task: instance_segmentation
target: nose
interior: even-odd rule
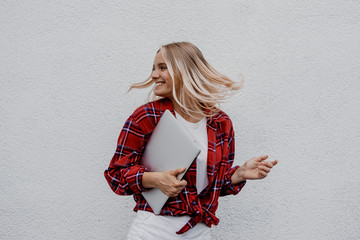
[[[155,69],[155,71],[154,69],[151,75],[151,77],[152,79],[156,79],[160,77],[160,75],[158,71],[158,70]]]

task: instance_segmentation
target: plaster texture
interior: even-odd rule
[[[244,79],[244,88],[224,104],[223,108],[233,120],[236,137],[236,164],[241,164],[253,156],[269,154],[271,160],[278,159],[279,163],[267,179],[260,181],[250,181],[239,195],[222,198],[217,214],[220,219],[219,225],[212,228],[212,239],[323,240],[360,239],[360,203],[359,151],[360,147],[360,47],[360,5],[359,1],[307,1],[203,1],[153,1],[76,1],[14,1],[0,0],[0,131],[1,136],[0,213],[0,239],[123,239],[134,216],[132,198],[116,196],[109,188],[103,176],[116,147],[116,140],[125,120],[137,106],[145,103],[149,89],[126,92],[131,83],[142,81],[149,76],[155,52],[161,44],[176,41],[190,41],[197,45],[215,68],[235,80]]]

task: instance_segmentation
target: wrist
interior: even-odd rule
[[[142,184],[144,188],[158,188],[158,185],[160,181],[159,178],[160,180],[159,172],[144,172],[142,179]]]
[[[245,170],[244,171],[244,166],[240,166],[234,173],[231,178],[232,185],[233,184],[237,184],[241,182],[246,180],[246,177],[244,176]]]
[[[246,170],[245,172],[245,166],[243,165],[239,167],[239,174],[240,182],[243,181],[245,181],[247,179],[245,175]]]

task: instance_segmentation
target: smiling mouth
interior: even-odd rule
[[[165,82],[157,82],[156,81],[155,86],[161,86],[165,84]]]

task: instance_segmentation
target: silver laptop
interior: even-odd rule
[[[200,152],[200,149],[188,132],[178,122],[178,121],[169,110],[166,110],[159,121],[152,134],[146,146],[142,160],[142,164],[151,172],[161,172],[185,167],[186,171],[178,175],[177,179],[181,179]],[[159,214],[162,208],[168,199],[169,197],[163,193],[158,189],[155,188],[148,191],[142,193],[142,194],[152,209],[155,214]]]

